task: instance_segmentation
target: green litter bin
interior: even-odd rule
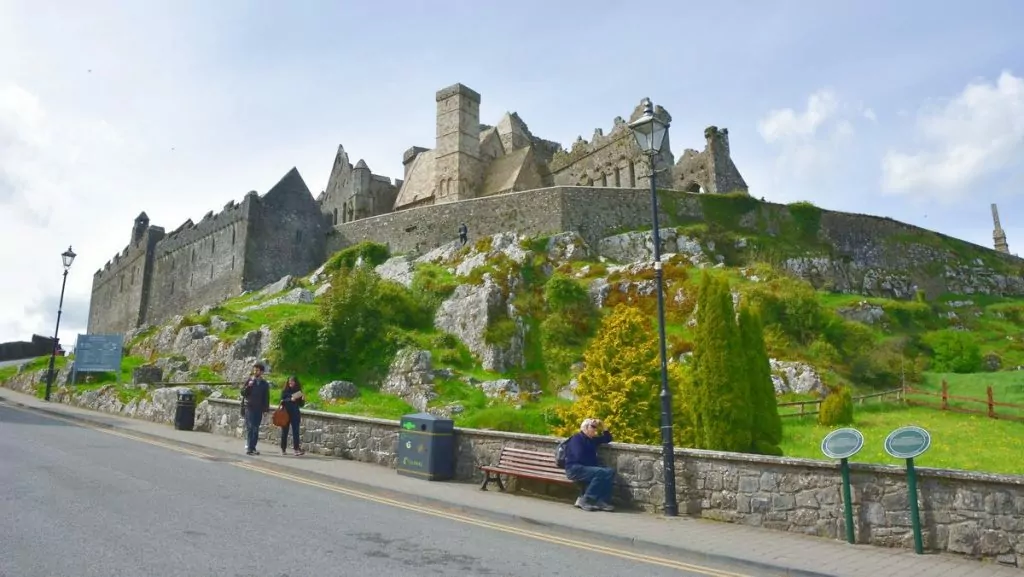
[[[425,412],[402,416],[400,420],[396,469],[399,474],[434,481],[454,478],[455,463],[454,424],[452,420],[440,418]]]

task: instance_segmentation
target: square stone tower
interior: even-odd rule
[[[480,127],[479,116],[480,94],[461,84],[455,84],[436,92],[437,112],[437,122],[435,156],[435,178],[434,195],[436,204],[459,201],[473,198],[477,195],[482,183],[484,166],[480,156]]]

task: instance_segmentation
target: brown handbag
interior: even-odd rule
[[[282,407],[280,407],[273,412],[272,419],[273,425],[279,427],[283,428],[288,426],[290,419],[287,411]]]

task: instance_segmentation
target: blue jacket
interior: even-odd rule
[[[602,434],[598,435],[593,438],[588,437],[582,432],[578,432],[571,437],[566,446],[565,456],[566,470],[575,465],[584,466],[600,466],[600,462],[597,455],[597,449],[599,445],[612,442],[612,436],[610,432],[606,430]]]

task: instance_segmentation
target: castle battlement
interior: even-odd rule
[[[157,258],[163,258],[224,229],[246,219],[253,198],[259,202],[259,196],[249,192],[240,204],[232,201],[219,212],[208,211],[198,224],[189,219],[162,240],[157,246]]]
[[[594,133],[588,142],[580,135],[569,150],[561,149],[554,153],[551,163],[551,172],[557,172],[585,158],[594,154],[626,137],[634,138],[628,124],[643,115],[645,98],[634,110],[628,122],[620,116],[614,118],[611,130],[606,136],[603,129],[599,127],[594,129]],[[655,116],[666,123],[671,123],[672,117],[661,105],[655,105]],[[628,158],[629,154],[623,153],[622,158]],[[667,142],[663,149],[668,150]]]

